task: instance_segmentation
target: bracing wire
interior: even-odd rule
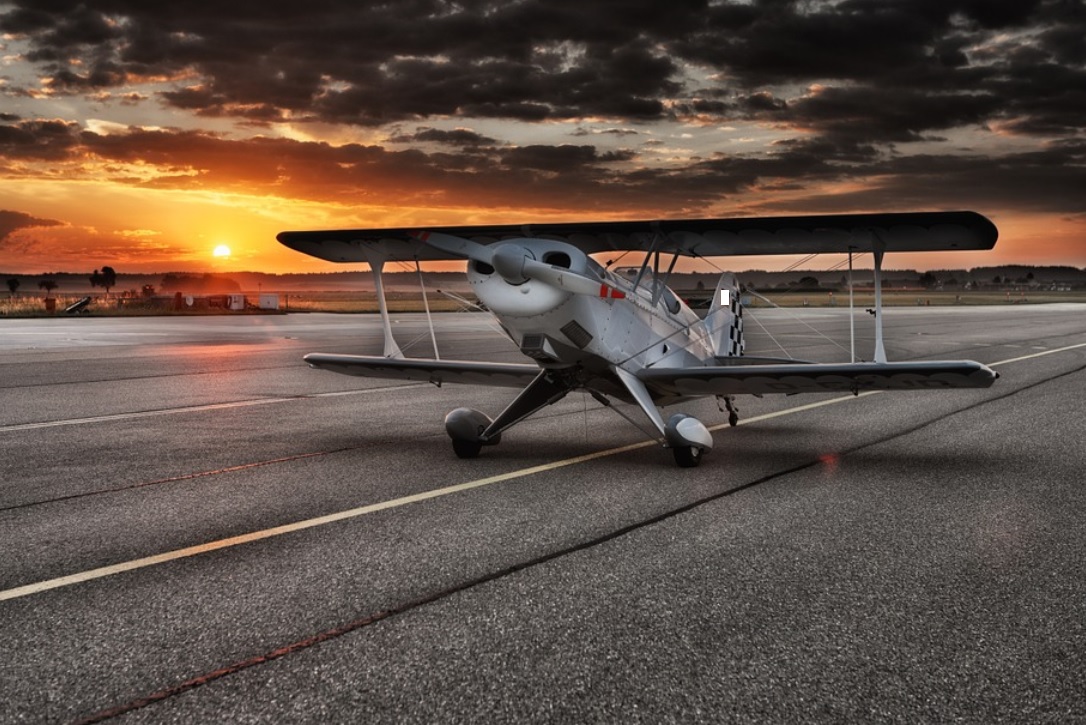
[[[764,301],[773,307],[781,310],[791,318],[813,332],[818,336],[828,341],[833,345],[844,351],[848,350],[842,345],[787,309],[782,307],[766,297],[748,289],[747,293]],[[769,331],[763,323],[759,320],[757,315],[752,313],[749,317],[772,341],[788,358],[792,356],[785,348]],[[726,271],[714,263],[711,259],[704,257],[698,257],[721,273]],[[812,254],[792,267],[794,267],[808,259],[813,259],[818,254]]]
[[[781,310],[792,319],[805,327],[818,336],[826,340],[836,347],[844,351],[848,351],[848,349],[798,316],[789,311],[788,308],[782,307],[764,296],[752,291],[748,290],[749,294],[762,300],[777,309]],[[759,324],[766,333],[772,340],[772,335],[765,329],[764,325]],[[757,317],[752,314],[752,318],[757,323]],[[778,343],[778,347],[784,348]],[[774,339],[775,343],[778,342]]]
[[[801,259],[795,262],[783,270],[783,272],[789,272],[794,270],[798,267],[802,265],[806,264],[817,257],[819,253],[812,253]]]
[[[758,315],[751,314],[746,317],[746,319],[750,319],[759,327],[782,352],[785,357],[791,357],[791,355],[781,343],[776,338],[761,321]],[[753,295],[765,300],[765,298],[752,292],[750,293]]]

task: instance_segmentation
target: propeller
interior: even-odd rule
[[[517,285],[533,279],[571,293],[613,299],[625,298],[625,293],[599,280],[582,275],[565,268],[555,266],[535,260],[530,250],[520,245],[508,242],[489,246],[464,238],[439,232],[416,231],[408,234],[423,243],[453,255],[463,257],[490,265],[509,284]]]
[[[546,284],[577,294],[614,299],[620,299],[625,298],[625,293],[603,282],[575,273],[563,268],[557,267],[531,259],[525,259],[524,263],[523,274],[527,277],[538,280]]]
[[[439,232],[421,231],[412,231],[407,235],[427,245],[456,256],[462,257],[492,265],[493,249],[489,247],[465,238]]]
[[[510,284],[520,284],[530,279],[576,294],[616,299],[625,298],[624,293],[596,279],[579,274],[567,268],[555,266],[536,260],[527,248],[513,243],[506,243],[497,246],[493,253],[491,264],[501,277]]]

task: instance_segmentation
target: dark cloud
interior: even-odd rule
[[[1037,151],[1010,154],[998,157],[922,154],[895,157],[876,161],[864,167],[867,181],[862,187],[829,195],[811,194],[799,201],[792,199],[786,203],[789,212],[838,212],[862,209],[904,209],[928,207],[945,207],[950,200],[957,207],[982,209],[990,213],[1052,212],[1073,215],[1086,215],[1086,196],[1083,192],[1083,170],[1086,166],[1086,139],[1051,144]]]
[[[176,78],[179,86],[158,96],[166,104],[207,116],[232,117],[258,123],[307,120],[371,126],[436,117],[493,117],[533,122],[551,119],[608,118],[641,122],[669,118],[672,113],[736,121],[784,110],[781,86],[820,82],[836,93],[800,100],[789,111],[796,122],[837,133],[844,123],[872,126],[869,138],[900,143],[963,124],[1005,119],[1015,132],[1047,135],[1081,132],[1081,98],[1067,89],[1083,88],[1086,18],[1078,0],[845,0],[838,2],[786,0],[710,3],[706,0],[581,2],[577,0],[368,2],[162,3],[110,0],[89,5],[75,0],[16,0],[0,20],[0,29],[29,39],[31,60],[52,78],[51,90],[75,92],[119,86],[143,77]],[[685,70],[691,62],[727,80],[734,90],[701,87]],[[847,105],[847,122],[826,117],[840,107],[830,101]],[[874,94],[866,107],[857,104],[864,94]]]
[[[591,128],[579,127],[568,135],[580,138],[594,136],[607,136],[624,137],[641,135],[643,132],[630,128]]]
[[[40,227],[61,226],[64,222],[48,219],[41,219],[22,212],[7,210],[0,210],[0,247],[2,247],[10,235],[19,229]]]
[[[986,193],[1011,208],[1081,211],[1082,140],[1086,132],[1086,17],[1081,0],[755,0],[751,2],[695,0],[581,0],[349,2],[332,0],[219,3],[147,3],[135,0],[12,0],[0,26],[29,45],[28,59],[51,80],[49,92],[146,102],[128,92],[143,79],[171,79],[153,98],[171,108],[264,128],[283,122],[385,127],[387,147],[231,137],[175,130],[100,135],[63,121],[0,115],[0,156],[10,164],[72,160],[148,164],[158,169],[155,185],[179,188],[233,188],[333,200],[570,208],[702,209],[753,189],[806,189],[825,182],[863,181],[867,189],[812,204],[857,204],[864,199],[898,207]],[[656,122],[676,120],[722,125],[739,122],[771,129],[778,141],[756,153],[673,160],[665,169],[644,165],[650,148],[674,145],[654,137],[640,145],[645,154],[606,148]],[[575,121],[577,139],[606,134],[599,145],[515,144],[470,130],[471,119],[496,118],[519,121],[518,132],[537,122]],[[986,129],[1036,145],[1036,153],[931,152],[961,129]],[[33,89],[8,86],[4,93],[28,96]]]
[[[482,135],[469,129],[459,128],[451,130],[445,130],[427,127],[420,127],[412,134],[399,134],[391,137],[387,140],[392,143],[407,143],[430,142],[458,147],[492,146],[499,143],[496,139]]]
[[[787,120],[797,126],[814,130],[831,139],[848,139],[859,142],[907,142],[923,140],[928,132],[964,126],[978,126],[1001,108],[1002,104],[997,96],[987,93],[958,94],[954,93],[923,93],[911,90],[888,90],[865,88],[828,88],[781,107],[774,107],[770,117]]]
[[[78,135],[81,129],[79,124],[56,120],[34,120],[5,125],[0,125],[0,158],[11,161],[34,160],[67,160],[79,142]]]
[[[94,4],[94,11],[75,3],[22,3],[0,18],[0,29],[28,37],[33,47],[29,57],[51,75],[53,89],[75,91],[123,83],[125,79],[152,76],[181,77],[194,72],[202,79],[197,90],[180,88],[162,95],[168,103],[212,115],[230,115],[235,109],[266,105],[297,118],[369,125],[439,115],[487,115],[531,120],[601,115],[656,119],[664,113],[661,98],[678,90],[676,64],[655,43],[655,36],[691,16],[647,1],[616,3],[450,3],[422,0],[392,4],[343,2],[203,4],[169,5],[118,0]],[[696,11],[702,2],[684,3]]]
[[[558,146],[530,145],[510,149],[501,153],[501,161],[504,166],[515,168],[540,170],[554,172],[569,173],[584,167],[601,163],[630,160],[634,155],[630,152],[609,152],[601,155],[593,145],[562,145]]]

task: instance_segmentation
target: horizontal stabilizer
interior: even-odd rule
[[[912,362],[878,363],[733,365],[683,369],[649,368],[640,371],[637,376],[654,392],[676,396],[696,396],[750,394],[785,394],[831,392],[856,392],[872,390],[937,390],[953,388],[988,388],[999,375],[982,364],[971,361],[920,361]]]
[[[310,353],[303,358],[312,367],[355,376],[437,383],[456,383],[519,388],[523,388],[539,375],[540,367],[534,364],[522,364],[404,358],[317,353]]]

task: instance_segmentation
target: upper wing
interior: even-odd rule
[[[397,358],[317,353],[305,355],[304,360],[313,367],[356,376],[431,382],[439,385],[445,382],[523,388],[539,374],[540,368],[534,364],[492,363],[485,362]]]
[[[991,221],[976,212],[954,211],[718,219],[553,223],[538,224],[425,227],[427,231],[462,237],[485,244],[505,239],[531,237],[565,241],[588,253],[651,249],[701,257],[716,256],[869,252],[880,241],[886,252],[918,252],[948,250],[984,250],[993,248],[999,232]],[[464,258],[434,248],[412,237],[417,228],[404,228],[282,232],[276,237],[285,246],[326,260],[340,262],[365,262],[372,256],[389,260],[435,260]]]
[[[982,364],[971,361],[922,361],[918,362],[834,364],[777,364],[742,366],[720,366],[697,368],[646,368],[636,374],[649,388],[668,395],[681,396],[826,392],[857,392],[871,390],[932,390],[950,388],[988,388],[999,375]]]

